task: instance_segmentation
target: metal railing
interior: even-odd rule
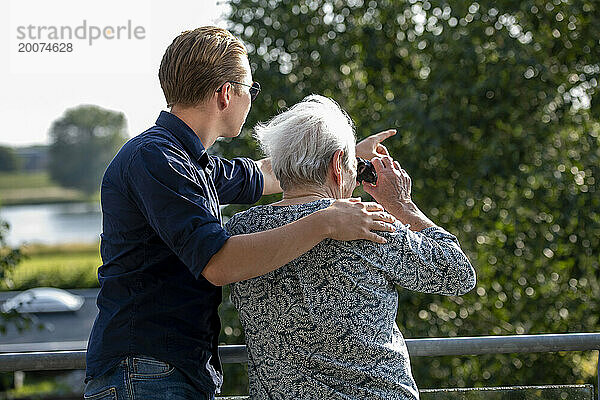
[[[437,338],[405,339],[409,353],[413,357],[430,356],[471,355],[513,353],[526,353],[572,351],[600,350],[600,333],[569,333],[567,334],[554,334],[495,336],[463,337]],[[85,368],[85,349],[68,351],[2,353],[0,357],[0,372],[22,370],[29,371],[33,370],[80,369]],[[247,363],[247,353],[245,345],[226,345],[219,347],[220,355],[223,363]]]
[[[513,353],[535,353],[544,352],[600,350],[600,333],[569,333],[567,334],[553,334],[469,337],[405,339],[411,357],[431,356],[470,355]],[[85,350],[73,351],[25,352],[0,354],[0,372],[23,371],[85,369]],[[245,345],[227,345],[219,347],[220,355],[223,363],[247,363],[247,353]],[[600,390],[600,355],[599,353],[598,374],[598,387]]]

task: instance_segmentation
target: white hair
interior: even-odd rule
[[[334,100],[315,94],[306,97],[300,102],[276,116],[266,123],[259,123],[255,128],[255,136],[264,152],[271,160],[273,172],[279,181],[283,190],[304,185],[312,186],[317,185],[324,185],[326,181],[328,168],[334,154],[338,150],[343,150],[343,165],[349,169],[353,164],[355,156],[355,138],[353,122],[348,115]]]

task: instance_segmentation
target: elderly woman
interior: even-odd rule
[[[475,286],[475,272],[454,236],[431,222],[413,203],[410,196],[410,178],[391,157],[373,159],[378,177],[376,185],[364,183],[365,190],[401,222],[394,233],[383,233],[387,243],[375,243],[364,240],[345,242],[326,239],[302,256],[267,275],[233,284],[232,297],[244,328],[249,360],[248,368],[251,399],[419,399],[418,389],[412,376],[407,348],[395,321],[398,301],[397,286],[414,291],[447,295],[461,295]],[[272,168],[283,189],[283,201],[269,205],[256,206],[231,218],[226,227],[231,234],[244,234],[278,227],[328,206],[336,199],[350,197],[356,185],[355,137],[352,122],[333,100],[313,94],[255,130],[263,150],[272,158]]]

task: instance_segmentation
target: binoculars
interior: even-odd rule
[[[368,160],[363,159],[359,157],[356,157],[357,161],[357,176],[356,178],[358,183],[362,183],[363,180],[372,184],[376,184],[377,180],[377,175],[374,167],[372,163]]]

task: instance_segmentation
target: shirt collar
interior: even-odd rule
[[[166,129],[176,137],[184,146],[194,159],[200,163],[201,167],[205,169],[211,166],[210,158],[199,138],[191,128],[183,121],[172,113],[162,110],[155,124]]]

